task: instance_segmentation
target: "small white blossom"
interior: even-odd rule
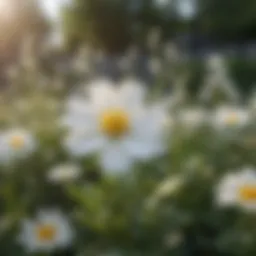
[[[12,130],[5,131],[0,133],[0,162],[4,163],[8,163],[13,160],[18,159],[24,158],[28,156],[35,151],[36,147],[36,142],[33,136],[29,131],[20,129],[10,129]]]
[[[49,181],[55,183],[64,183],[76,180],[77,179],[78,179],[81,174],[81,170],[78,165],[72,164],[63,164],[59,165],[50,170],[48,177]]]
[[[213,124],[217,129],[228,128],[241,128],[248,124],[250,120],[250,112],[245,109],[237,107],[233,107],[223,106],[217,109],[212,120],[213,120]]]
[[[74,233],[72,227],[67,219],[61,212],[54,210],[40,211],[36,219],[34,220],[27,219],[22,221],[22,227],[21,232],[19,237],[19,241],[25,248],[29,252],[50,252],[56,249],[65,248],[71,245],[74,237]]]
[[[248,210],[256,210],[256,170],[251,168],[247,168],[238,172],[234,172],[230,173],[223,177],[219,184],[218,184],[215,192],[216,202],[221,206],[234,206],[236,205]]]

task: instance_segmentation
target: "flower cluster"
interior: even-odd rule
[[[94,255],[198,255],[233,255],[255,255],[256,166],[255,157],[255,95],[247,102],[239,101],[239,94],[229,78],[222,59],[215,55],[207,62],[208,72],[205,83],[196,100],[196,104],[186,101],[187,92],[184,77],[178,77],[182,62],[177,51],[167,44],[165,57],[153,56],[149,61],[149,67],[154,75],[167,78],[168,82],[152,87],[135,79],[137,56],[134,48],[121,66],[128,73],[130,78],[115,83],[108,79],[92,79],[91,74],[95,71],[89,60],[91,50],[83,49],[74,61],[73,67],[62,65],[53,80],[46,76],[35,66],[29,74],[13,74],[11,81],[17,85],[0,98],[0,249],[6,248],[6,256],[13,255]],[[70,79],[66,73],[70,68],[86,85],[73,88],[64,86]],[[220,101],[214,97],[224,94],[229,101]],[[153,50],[156,38],[152,37],[149,49]],[[164,85],[173,84],[172,93]]]
[[[171,153],[177,152],[177,138],[182,136],[191,143],[191,138],[201,141],[218,142],[214,146],[206,148],[206,152],[215,150],[222,145],[224,137],[230,144],[246,127],[250,127],[253,123],[253,116],[249,110],[230,105],[207,110],[199,107],[189,108],[184,107],[173,112],[169,100],[152,101],[148,99],[145,86],[134,80],[127,80],[119,85],[103,79],[93,82],[78,93],[70,94],[64,104],[64,110],[57,119],[57,132],[49,137],[58,137],[55,146],[44,147],[45,138],[31,128],[19,128],[15,127],[2,129],[0,136],[0,163],[3,170],[15,170],[5,174],[15,178],[15,172],[21,172],[25,168],[38,168],[39,170],[26,170],[27,180],[28,193],[34,193],[31,189],[35,188],[35,198],[41,197],[49,199],[46,189],[64,188],[68,200],[77,202],[68,213],[77,215],[77,218],[69,217],[60,210],[63,204],[58,205],[58,200],[53,200],[55,205],[59,209],[45,208],[39,201],[36,205],[37,217],[20,219],[20,233],[18,241],[29,252],[49,252],[73,246],[76,242],[77,231],[72,221],[82,219],[82,223],[87,223],[88,227],[96,232],[119,214],[109,213],[113,211],[110,195],[100,185],[88,183],[89,169],[96,175],[100,172],[103,179],[116,194],[111,196],[115,198],[122,192],[118,186],[123,186],[124,191],[128,189],[129,197],[137,197],[141,196],[137,190],[140,185],[139,180],[147,182],[154,178],[153,185],[146,193],[142,204],[149,206],[141,209],[153,209],[166,198],[178,196],[199,174],[194,172],[202,169],[200,165],[204,166],[200,177],[209,172],[204,154],[199,154],[201,149],[194,150],[200,156],[184,162],[184,158]],[[221,175],[205,176],[209,183],[209,177],[215,176],[216,180],[210,180],[215,184],[211,192],[213,199],[212,208],[238,206],[250,212],[256,210],[256,171],[253,167]],[[167,170],[176,160],[181,162],[176,166],[177,170]],[[187,141],[184,141],[180,150],[186,147]],[[119,203],[127,204],[124,197]],[[42,182],[42,191],[38,188]],[[191,170],[194,174],[191,181]],[[132,191],[136,186],[136,194]],[[135,207],[134,202],[129,207]],[[45,167],[38,167],[40,163]],[[24,209],[27,216],[28,209]],[[85,205],[84,211],[81,204]],[[30,207],[31,202],[26,206]]]

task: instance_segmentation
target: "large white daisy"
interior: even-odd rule
[[[65,248],[71,245],[74,237],[74,233],[72,227],[66,217],[60,212],[56,210],[48,210],[46,211],[41,211],[35,220],[26,219],[22,223],[22,227],[21,232],[19,236],[19,242],[25,247],[27,251],[32,252],[48,252],[57,249],[61,248]]]
[[[99,153],[99,157],[101,165],[104,169],[115,172],[129,169],[136,159],[146,160],[158,155],[164,151],[163,133],[167,116],[164,104],[157,104],[151,105],[145,103],[145,90],[141,85],[133,81],[126,81],[119,88],[107,81],[103,80],[92,83],[87,90],[88,100],[76,97],[70,99],[68,106],[68,111],[64,119],[64,123],[69,127],[70,132],[65,141],[65,144],[70,153],[75,156],[83,156],[95,152]]]
[[[256,170],[251,168],[247,168],[239,172],[227,174],[220,182],[217,186],[216,191],[216,199],[217,203],[221,206],[232,206],[236,205],[249,210],[256,210]]]
[[[10,129],[12,130],[5,131],[0,133],[0,162],[5,163],[7,163],[13,160],[23,158],[33,153],[36,148],[36,142],[34,137],[29,131],[21,129]]]

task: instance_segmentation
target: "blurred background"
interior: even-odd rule
[[[110,75],[115,78],[119,76],[118,69],[123,64],[122,58],[126,53],[132,58],[136,55],[137,75],[141,76],[148,81],[152,81],[152,71],[149,66],[149,52],[154,50],[154,45],[158,45],[155,49],[154,56],[167,55],[163,49],[168,48],[167,44],[182,53],[183,60],[188,66],[190,87],[193,93],[197,90],[202,78],[203,70],[202,62],[210,55],[216,53],[225,55],[230,72],[240,89],[241,93],[246,94],[250,93],[256,72],[255,58],[256,54],[256,2],[252,0],[243,1],[237,0],[92,0],[0,0],[1,15],[0,20],[0,57],[1,63],[0,68],[1,84],[3,88],[8,82],[6,78],[7,70],[16,62],[24,48],[28,47],[40,60],[41,65],[49,71],[50,67],[56,65],[68,68],[70,62],[81,48],[90,47],[89,53],[84,50],[84,54],[97,56],[97,72]],[[157,63],[153,61],[154,68],[156,69]]]
[[[256,0],[251,0],[0,0],[0,128],[23,126],[36,133],[42,144],[38,157],[18,164],[15,172],[6,178],[4,174],[0,177],[0,193],[1,197],[0,206],[4,214],[0,218],[0,255],[22,256],[19,247],[14,246],[13,238],[6,230],[17,234],[13,227],[20,218],[20,209],[41,207],[42,203],[60,203],[67,212],[75,210],[78,234],[73,253],[47,254],[61,256],[69,255],[150,256],[168,255],[187,256],[203,255],[212,256],[255,256],[256,223],[255,216],[232,209],[221,211],[212,205],[212,189],[221,176],[231,170],[248,166],[256,166],[255,158],[256,138],[255,134],[256,92]],[[165,125],[171,132],[171,151],[162,159],[136,168],[138,178],[133,185],[123,188],[123,183],[115,182],[106,185],[100,182],[102,178],[93,162],[83,162],[85,179],[91,185],[85,193],[83,180],[66,196],[66,190],[41,181],[37,171],[43,176],[50,165],[66,160],[61,148],[62,138],[58,120],[70,98],[80,101],[76,94],[89,81],[101,77],[107,77],[117,82],[126,77],[143,80],[149,88],[149,98],[163,100],[171,114]],[[144,215],[144,206],[153,194],[153,211]],[[172,194],[179,185],[180,180],[184,180],[185,184],[177,195]],[[99,203],[88,217],[86,207]],[[224,113],[218,109],[224,103],[229,107]],[[3,217],[14,222],[8,224]]]

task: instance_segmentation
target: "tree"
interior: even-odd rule
[[[132,40],[144,44],[147,32],[153,27],[158,26],[171,30],[170,21],[176,14],[175,12],[171,12],[172,8],[172,5],[168,5],[168,13],[165,13],[166,9],[160,8],[156,4],[155,0],[89,0],[73,0],[72,4],[63,11],[63,18],[65,34],[69,44],[78,43],[85,41],[111,52],[121,50],[127,46]]]
[[[248,0],[244,2],[240,0],[229,0],[225,1],[219,0],[197,0],[198,4],[198,16],[197,18],[200,29],[205,33],[216,38],[228,39],[255,38],[256,36],[256,2],[253,0]]]

